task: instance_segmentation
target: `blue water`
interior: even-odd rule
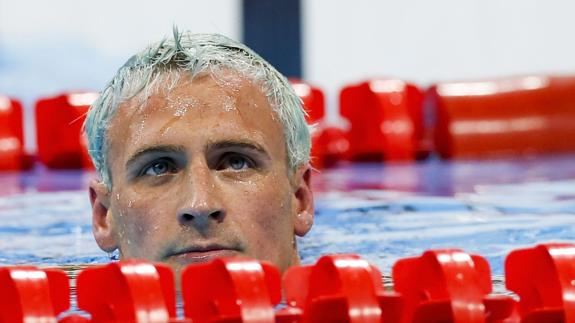
[[[323,253],[356,253],[371,261],[385,272],[389,272],[394,262],[401,258],[418,255],[428,249],[457,248],[487,257],[494,275],[503,275],[504,258],[511,250],[551,241],[573,242],[575,237],[575,198],[567,199],[558,196],[563,189],[569,188],[575,193],[575,181],[562,182],[550,182],[493,188],[483,193],[469,193],[451,197],[432,197],[380,191],[332,192],[321,197],[318,202],[319,208],[316,218],[316,225],[309,236],[300,240],[301,251],[304,262],[313,262],[315,258]],[[542,184],[548,191],[545,197],[541,192],[533,193]],[[491,190],[499,192],[492,197]]]
[[[317,209],[314,227],[307,237],[298,240],[303,263],[313,263],[320,255],[328,253],[357,253],[380,267],[384,272],[388,272],[395,261],[400,258],[417,255],[430,248],[460,248],[468,252],[480,254],[488,259],[495,275],[503,274],[503,259],[510,250],[547,241],[573,241],[575,234],[575,197],[566,198],[568,192],[575,192],[575,181],[557,181],[519,185],[497,186],[489,188],[483,188],[483,192],[461,194],[454,197],[435,197],[395,191],[375,190],[335,191],[317,193],[316,201]],[[61,191],[57,192],[29,192],[0,196],[0,265],[27,264],[58,265],[103,263],[109,261],[109,257],[96,246],[92,236],[90,218],[90,206],[86,191]]]
[[[19,264],[29,264],[56,265],[94,263],[106,262],[108,258],[106,254],[99,250],[93,239],[91,228],[90,207],[87,192],[83,191],[62,191],[58,192],[29,192],[4,196],[0,196],[0,215],[1,219],[0,232],[0,265]]]

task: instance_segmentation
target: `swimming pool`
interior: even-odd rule
[[[486,257],[490,263],[494,279],[499,282],[503,274],[503,259],[513,249],[550,241],[575,241],[575,154],[528,159],[447,162],[434,160],[418,163],[352,164],[318,172],[313,179],[316,195],[316,218],[314,227],[307,237],[298,240],[303,263],[313,263],[321,255],[328,253],[356,253],[378,266],[385,274],[389,274],[392,265],[398,259],[421,254],[425,249],[457,248]],[[0,265],[31,264],[69,268],[78,268],[84,265],[109,262],[110,257],[96,246],[91,233],[90,208],[86,186],[93,173],[78,171],[50,171],[39,167],[29,173],[0,173]],[[503,289],[502,284],[496,284],[496,292]]]

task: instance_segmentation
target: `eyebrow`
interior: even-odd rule
[[[184,147],[179,146],[169,145],[163,145],[159,146],[155,146],[142,148],[132,155],[126,163],[126,169],[128,169],[140,159],[148,155],[162,154],[171,153],[181,153],[185,151]]]
[[[267,156],[270,156],[266,149],[259,145],[259,144],[248,141],[228,140],[223,140],[221,141],[213,142],[209,142],[206,147],[206,151],[213,150],[222,150],[226,149],[235,148],[251,150],[258,152]]]

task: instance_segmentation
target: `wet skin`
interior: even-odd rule
[[[208,261],[216,257],[241,255],[272,262],[282,271],[299,262],[295,242],[295,235],[303,236],[309,231],[313,222],[313,199],[309,181],[310,165],[302,165],[294,172],[289,170],[282,127],[261,90],[243,78],[237,78],[233,85],[220,85],[208,74],[190,80],[185,76],[169,94],[162,90],[152,95],[142,104],[135,98],[122,104],[112,120],[108,133],[109,143],[108,163],[113,181],[111,192],[100,181],[93,181],[89,187],[93,211],[93,232],[99,246],[105,251],[120,250],[121,259],[134,258],[165,262],[178,272],[187,264]]]

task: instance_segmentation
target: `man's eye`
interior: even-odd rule
[[[230,169],[236,171],[242,170],[248,168],[253,168],[254,166],[253,162],[248,158],[241,155],[235,154],[231,154],[224,157],[218,168],[220,170]]]
[[[167,160],[159,160],[150,164],[146,167],[143,170],[141,174],[143,175],[154,176],[159,176],[164,175],[169,173],[173,173],[177,170],[176,169],[175,165],[171,162]]]

